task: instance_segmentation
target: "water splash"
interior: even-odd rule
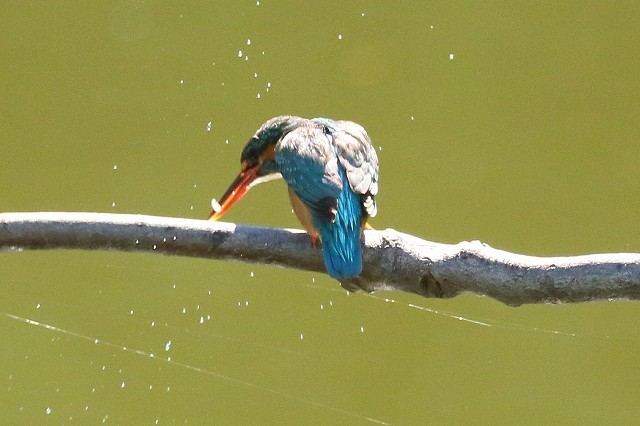
[[[302,397],[290,394],[271,388],[263,386],[257,384],[193,365],[174,361],[169,358],[163,358],[154,354],[141,350],[132,348],[102,340],[73,331],[9,313],[4,312],[0,312],[0,315],[13,320],[37,327],[83,340],[95,345],[101,345],[128,353],[144,357],[159,362],[163,362],[170,365],[196,372],[247,387],[255,389],[289,399],[337,413],[349,417],[355,418],[377,424],[388,425],[387,422],[326,404],[319,401],[307,399]],[[126,386],[123,381],[120,387],[124,388]]]

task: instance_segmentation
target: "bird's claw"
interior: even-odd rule
[[[374,289],[369,282],[364,280],[359,277],[355,277],[347,279],[341,280],[340,281],[341,286],[346,290],[350,292],[364,291],[368,293],[373,293]]]

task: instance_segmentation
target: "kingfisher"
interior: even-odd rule
[[[365,129],[355,122],[320,118],[307,119],[295,116],[286,115],[272,118],[261,125],[243,149],[241,156],[241,171],[219,201],[212,200],[213,210],[208,220],[218,220],[253,187],[261,183],[280,178],[285,179],[294,213],[311,238],[314,248],[321,241],[324,262],[328,275],[339,280],[358,277],[362,270],[362,258],[360,238],[362,230],[369,227],[367,220],[377,214],[375,197],[378,191],[378,160],[375,150]]]

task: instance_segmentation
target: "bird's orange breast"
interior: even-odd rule
[[[320,236],[318,231],[314,225],[312,220],[311,213],[307,207],[300,199],[290,187],[288,191],[292,207],[295,214],[297,218],[305,230],[311,237],[315,245],[315,242],[320,240]]]

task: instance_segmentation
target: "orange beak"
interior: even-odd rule
[[[231,207],[234,204],[244,196],[248,192],[250,184],[255,180],[258,171],[260,167],[259,165],[248,169],[240,173],[234,181],[223,195],[219,202],[220,209],[214,209],[207,220],[218,221]]]

